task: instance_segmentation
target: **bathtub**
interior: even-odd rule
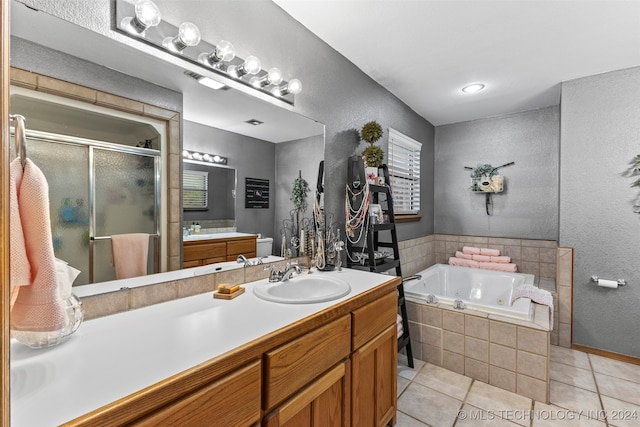
[[[533,320],[533,306],[529,298],[518,298],[512,306],[510,303],[513,290],[520,284],[534,284],[535,277],[529,274],[515,273],[509,273],[472,268],[452,266],[444,264],[436,264],[416,274],[422,278],[405,281],[404,287],[405,296],[432,304],[433,295],[440,304],[454,305],[455,300],[459,299],[463,301],[465,308],[522,320]]]

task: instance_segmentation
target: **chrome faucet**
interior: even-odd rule
[[[281,281],[283,282],[289,280],[294,272],[298,274],[302,274],[302,269],[298,266],[297,262],[290,262],[292,263],[287,263],[285,270],[282,274]]]
[[[298,265],[297,261],[293,261],[287,263],[284,271],[279,271],[274,264],[264,266],[263,270],[270,270],[269,282],[283,282],[289,280],[295,271],[299,275],[302,271]]]
[[[247,258],[243,255],[242,254],[237,257],[237,263],[244,263],[244,267],[252,266],[252,265],[251,261],[247,260]]]

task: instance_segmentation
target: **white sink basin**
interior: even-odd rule
[[[345,281],[335,277],[323,276],[318,274],[312,275],[303,274],[282,282],[278,282],[272,283],[268,282],[257,284],[254,288],[254,294],[258,297],[265,300],[274,302],[290,304],[303,304],[325,302],[340,298],[348,294],[351,290],[350,285]]]

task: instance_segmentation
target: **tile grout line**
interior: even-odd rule
[[[591,369],[591,373],[593,378],[596,389],[596,390],[601,407],[603,411],[606,411],[602,400],[602,396],[600,392],[599,387],[597,380],[595,376],[595,372],[591,358],[587,353],[587,359],[589,363],[589,365]],[[606,412],[605,413],[605,417],[604,421],[606,426],[609,427],[609,421]]]
[[[459,409],[458,410],[458,415],[462,409],[468,403],[467,400],[468,397],[471,389],[476,380],[472,378],[468,388],[463,399],[461,401],[461,405]],[[456,414],[456,418],[452,427],[453,427],[460,421],[460,417]],[[472,406],[474,405],[472,405],[468,404]]]

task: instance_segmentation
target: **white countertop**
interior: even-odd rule
[[[339,277],[351,284],[351,292],[346,296],[330,302],[311,304],[280,304],[262,300],[253,295],[253,287],[257,282],[243,284],[247,291],[232,301],[214,299],[211,292],[84,322],[68,341],[52,348],[35,350],[11,340],[11,424],[18,427],[52,426],[61,424],[213,358],[364,292],[389,280],[389,276],[347,269],[340,272],[313,272],[315,274]]]

